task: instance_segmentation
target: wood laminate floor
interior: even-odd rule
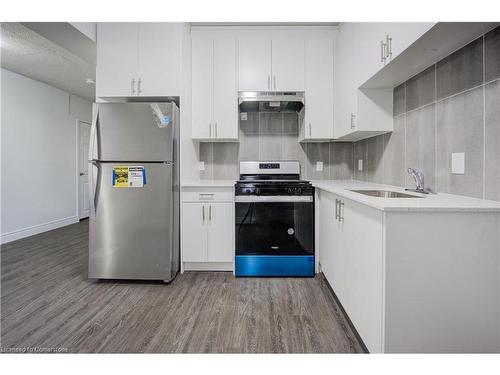
[[[104,352],[135,353],[139,352],[228,353],[342,353],[361,352],[362,348],[350,330],[322,275],[311,278],[236,278],[228,272],[196,272],[181,274],[169,285],[152,282],[94,281],[87,279],[88,221],[83,222],[3,245],[1,251],[1,346],[3,351],[21,347],[37,347],[44,352],[58,348],[70,352]]]

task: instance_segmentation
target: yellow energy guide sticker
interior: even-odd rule
[[[144,166],[118,166],[113,168],[112,182],[114,187],[120,188],[139,187],[143,187],[146,183],[146,175]]]

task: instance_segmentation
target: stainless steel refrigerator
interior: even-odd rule
[[[95,104],[89,148],[89,193],[90,207],[89,238],[89,260],[88,277],[96,279],[134,279],[171,281],[178,272],[180,252],[179,236],[179,111],[175,102],[163,103],[142,103],[113,103]]]

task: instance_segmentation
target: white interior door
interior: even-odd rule
[[[88,159],[89,143],[91,124],[85,122],[79,121],[78,126],[79,141],[78,148],[78,162],[79,184],[78,192],[79,212],[79,220],[89,216],[89,197],[88,174]]]

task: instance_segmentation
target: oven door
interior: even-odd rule
[[[235,269],[237,276],[314,276],[314,205],[313,196],[237,196],[235,200],[235,225],[236,255]]]

